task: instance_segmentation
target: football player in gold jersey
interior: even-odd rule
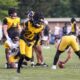
[[[33,52],[32,50],[33,54],[31,61],[31,65],[32,67],[37,66],[44,66],[42,67],[49,66],[44,62],[44,58],[42,53],[41,42],[41,36],[43,35],[38,34],[37,36],[36,34],[36,39],[35,43],[33,47]],[[33,18],[33,16],[35,12],[34,11],[30,11],[27,15],[27,17],[26,21],[34,19]],[[37,63],[35,65],[34,60],[34,52],[35,50],[37,61]],[[25,26],[24,24],[23,26]],[[24,22],[25,24],[25,21]]]
[[[77,28],[76,25],[76,21],[74,17],[72,18],[71,19],[71,33],[75,35],[76,33]]]
[[[13,32],[14,34],[14,30],[16,33],[16,31],[20,31],[21,30],[20,23],[20,19],[17,15],[16,9],[14,8],[9,8],[8,13],[9,16],[4,18],[3,23],[3,33],[7,40],[11,40],[11,38],[10,38]]]
[[[77,39],[75,35],[66,35],[62,37],[59,45],[54,58],[52,69],[56,69],[56,65],[59,59],[59,57],[61,54],[63,52],[70,47],[74,50],[75,54],[80,58],[80,54],[79,45],[77,41],[76,42]]]
[[[33,47],[33,53],[35,51],[37,60],[37,62],[34,66],[34,54],[33,54],[33,58],[31,60],[31,65],[32,67],[36,66],[40,66],[47,67],[49,66],[44,62],[44,57],[42,51],[42,47],[41,38],[40,40],[41,36],[38,35],[40,35],[39,33],[36,37],[36,41]]]
[[[23,61],[25,58],[27,61],[31,59],[32,57],[32,48],[34,44],[36,39],[36,35],[40,33],[43,29],[44,27],[43,23],[44,19],[43,15],[39,12],[35,12],[35,13],[32,20],[29,20],[29,21],[25,23],[25,29],[22,30],[20,37],[20,58],[18,64],[17,72],[20,73],[20,69]]]
[[[17,67],[17,63],[19,58],[18,56],[15,60],[15,57],[19,51],[19,34],[18,33],[14,33],[11,37],[11,41],[7,40],[5,41],[4,45],[5,49],[6,61],[6,68],[16,68]]]

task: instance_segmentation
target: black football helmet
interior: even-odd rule
[[[72,17],[71,20],[72,24],[75,20],[76,21],[74,17]]]
[[[35,12],[33,18],[33,23],[35,27],[39,27],[40,24],[44,23],[44,17],[42,13],[40,12]]]
[[[9,8],[8,13],[9,17],[10,16],[15,13],[17,13],[15,8]]]
[[[19,32],[16,32],[12,33],[11,37],[10,37],[12,41],[18,41],[19,37]]]

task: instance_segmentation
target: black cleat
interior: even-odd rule
[[[35,67],[35,64],[31,64],[31,67]]]
[[[9,69],[12,68],[10,64],[8,63],[6,63],[5,66],[5,68]]]
[[[22,64],[27,66],[27,62],[22,62],[24,63]]]
[[[45,63],[41,64],[41,66],[47,67],[49,66]]]
[[[42,63],[36,63],[35,67],[36,66],[40,66],[47,67],[49,66],[45,63],[41,64]]]
[[[17,69],[17,73],[20,73],[20,69]]]
[[[37,63],[36,62],[35,66],[41,66],[43,64]]]

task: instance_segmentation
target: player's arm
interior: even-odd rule
[[[75,34],[77,30],[76,23],[76,22],[74,22],[74,26],[75,32]]]
[[[18,29],[21,33],[22,29],[22,28],[20,24],[20,18],[18,18],[18,23],[17,27],[18,25]]]
[[[63,61],[61,61],[63,65],[64,64],[67,63],[71,57],[71,54],[68,54],[67,58]]]
[[[59,61],[63,64],[64,64],[68,62],[69,60],[70,58],[71,60],[72,54],[72,49],[70,47],[67,52],[68,56],[67,54],[67,58],[63,61]]]
[[[7,20],[6,17],[3,21],[3,31],[4,35],[8,41],[9,40],[10,40],[7,30],[8,30]]]
[[[43,38],[44,34],[45,25],[42,30],[39,34],[40,34],[41,38]]]
[[[11,52],[10,47],[6,42],[4,43],[5,51],[6,60],[9,62],[9,56]]]

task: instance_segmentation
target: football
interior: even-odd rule
[[[58,63],[58,67],[60,68],[64,68],[64,64],[60,61]]]

